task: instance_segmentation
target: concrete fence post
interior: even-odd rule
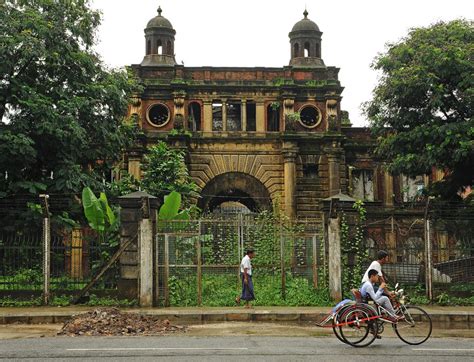
[[[341,274],[341,251],[340,228],[340,218],[339,217],[335,218],[329,218],[328,239],[329,267],[329,286],[330,296],[337,302],[342,299]]]
[[[49,304],[50,298],[50,264],[51,242],[51,233],[49,212],[49,208],[48,203],[49,195],[40,195],[43,217],[42,233],[43,253],[43,304],[45,305]]]
[[[149,201],[148,197],[142,197],[142,212],[143,218],[139,221],[138,232],[138,243],[140,263],[139,284],[139,303],[141,307],[152,307],[153,303],[153,234],[152,221],[150,217]]]
[[[130,239],[136,239],[124,251],[120,257],[120,279],[118,285],[119,293],[121,297],[131,299],[135,298],[138,299],[140,306],[152,306],[154,298],[154,272],[155,266],[154,257],[154,238],[156,230],[156,211],[159,207],[159,203],[157,198],[142,191],[138,191],[118,198],[121,209],[120,215],[121,221],[121,245],[125,245]]]

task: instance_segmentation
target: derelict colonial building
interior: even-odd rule
[[[384,170],[383,161],[375,158],[372,153],[375,141],[366,128],[352,128],[347,113],[341,110],[343,87],[338,78],[339,68],[325,64],[323,60],[322,33],[316,23],[309,19],[307,10],[289,32],[289,63],[281,67],[223,67],[215,66],[187,67],[177,63],[174,55],[175,29],[159,7],[158,14],[149,21],[145,29],[145,55],[141,63],[130,66],[143,84],[143,92],[134,97],[129,113],[143,132],[140,142],[125,154],[123,167],[140,180],[146,149],[161,139],[171,146],[184,150],[190,174],[199,187],[200,197],[197,201],[199,208],[213,213],[227,203],[240,205],[241,210],[257,211],[278,205],[289,218],[312,219],[314,224],[321,225],[327,198],[360,199],[366,201],[367,213],[367,237],[373,249],[382,247],[392,251],[392,262],[408,263],[413,272],[403,272],[406,277],[418,280],[424,240],[423,226],[413,229],[414,220],[423,216],[423,208],[404,208],[406,201],[413,200],[426,183],[443,176],[439,172],[413,179],[402,176],[393,176]],[[439,229],[433,234],[438,250],[433,260],[440,262],[458,257],[453,247],[457,242],[445,229]],[[130,277],[135,278],[136,267]],[[281,39],[282,45],[287,44],[287,40]],[[398,267],[394,265],[392,270],[396,273]],[[134,255],[132,264],[138,263]]]
[[[137,95],[129,111],[135,118],[144,135],[141,144],[128,152],[125,158],[125,165],[129,172],[139,179],[145,150],[159,139],[186,150],[189,172],[199,187],[201,196],[197,203],[203,210],[214,211],[224,202],[231,201],[238,202],[253,211],[270,207],[277,202],[290,218],[321,218],[321,201],[341,192],[366,201],[380,211],[393,210],[393,206],[413,196],[428,180],[422,177],[416,180],[393,176],[384,171],[381,161],[374,159],[370,152],[374,144],[367,129],[351,127],[347,113],[341,110],[343,87],[338,78],[339,68],[325,64],[323,60],[322,33],[316,23],[309,19],[307,10],[289,32],[289,43],[284,38],[281,43],[289,46],[289,63],[279,68],[255,67],[220,67],[216,66],[188,67],[177,63],[174,55],[175,29],[159,7],[158,14],[149,21],[145,29],[145,56],[140,64],[132,65],[132,69],[144,85],[142,94]],[[386,240],[382,224],[378,233],[381,240]]]

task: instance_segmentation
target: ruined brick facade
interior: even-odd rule
[[[291,56],[288,65],[277,68],[211,67],[187,67],[176,63],[174,53],[175,30],[159,9],[158,15],[150,20],[145,31],[145,56],[142,63],[130,66],[144,85],[143,93],[137,95],[129,110],[130,115],[134,115],[144,134],[141,144],[128,152],[125,158],[125,167],[137,178],[141,177],[141,166],[146,148],[162,138],[172,146],[186,149],[189,170],[202,195],[197,204],[203,209],[211,211],[225,201],[239,202],[251,210],[270,207],[277,202],[289,217],[320,219],[322,200],[341,192],[366,201],[377,210],[387,210],[404,201],[408,192],[410,197],[416,196],[416,188],[426,183],[428,179],[410,180],[392,176],[383,170],[383,162],[374,158],[371,152],[375,143],[367,129],[351,127],[346,112],[340,111],[343,88],[338,78],[339,68],[325,65],[322,55],[322,33],[305,11],[304,18],[295,24],[289,34]]]

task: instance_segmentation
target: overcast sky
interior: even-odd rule
[[[103,21],[98,33],[99,43],[97,49],[107,64],[114,67],[140,63],[145,51],[144,29],[148,21],[157,14],[158,4],[164,9],[162,15],[170,21],[176,31],[175,50],[177,63],[183,61],[186,66],[208,66],[281,67],[289,64],[290,50],[288,34],[295,23],[302,19],[305,5],[309,13],[308,17],[316,23],[322,32],[322,57],[325,64],[341,68],[339,78],[345,89],[343,93],[342,108],[349,111],[353,125],[362,126],[368,125],[360,111],[360,103],[369,100],[378,76],[369,66],[375,56],[383,50],[387,42],[394,42],[405,36],[411,27],[425,26],[441,20],[448,21],[457,18],[474,19],[474,2],[465,0],[387,0],[234,0],[93,0],[93,6],[103,12]]]

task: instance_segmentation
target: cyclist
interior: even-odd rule
[[[388,262],[389,256],[389,255],[386,251],[382,250],[379,250],[377,254],[377,260],[373,261],[370,265],[368,269],[366,271],[363,277],[362,282],[363,283],[367,282],[369,279],[368,272],[373,269],[377,271],[380,278],[380,282],[386,282],[382,272],[382,265]]]
[[[396,313],[388,297],[384,295],[386,284],[385,282],[382,282],[376,293],[374,290],[374,284],[379,282],[379,274],[378,270],[374,269],[370,269],[367,273],[368,277],[368,281],[365,282],[360,289],[361,296],[366,301],[368,296],[376,303],[384,308],[388,313],[382,314],[381,319],[388,322],[392,323],[396,323],[399,319],[396,315]]]

